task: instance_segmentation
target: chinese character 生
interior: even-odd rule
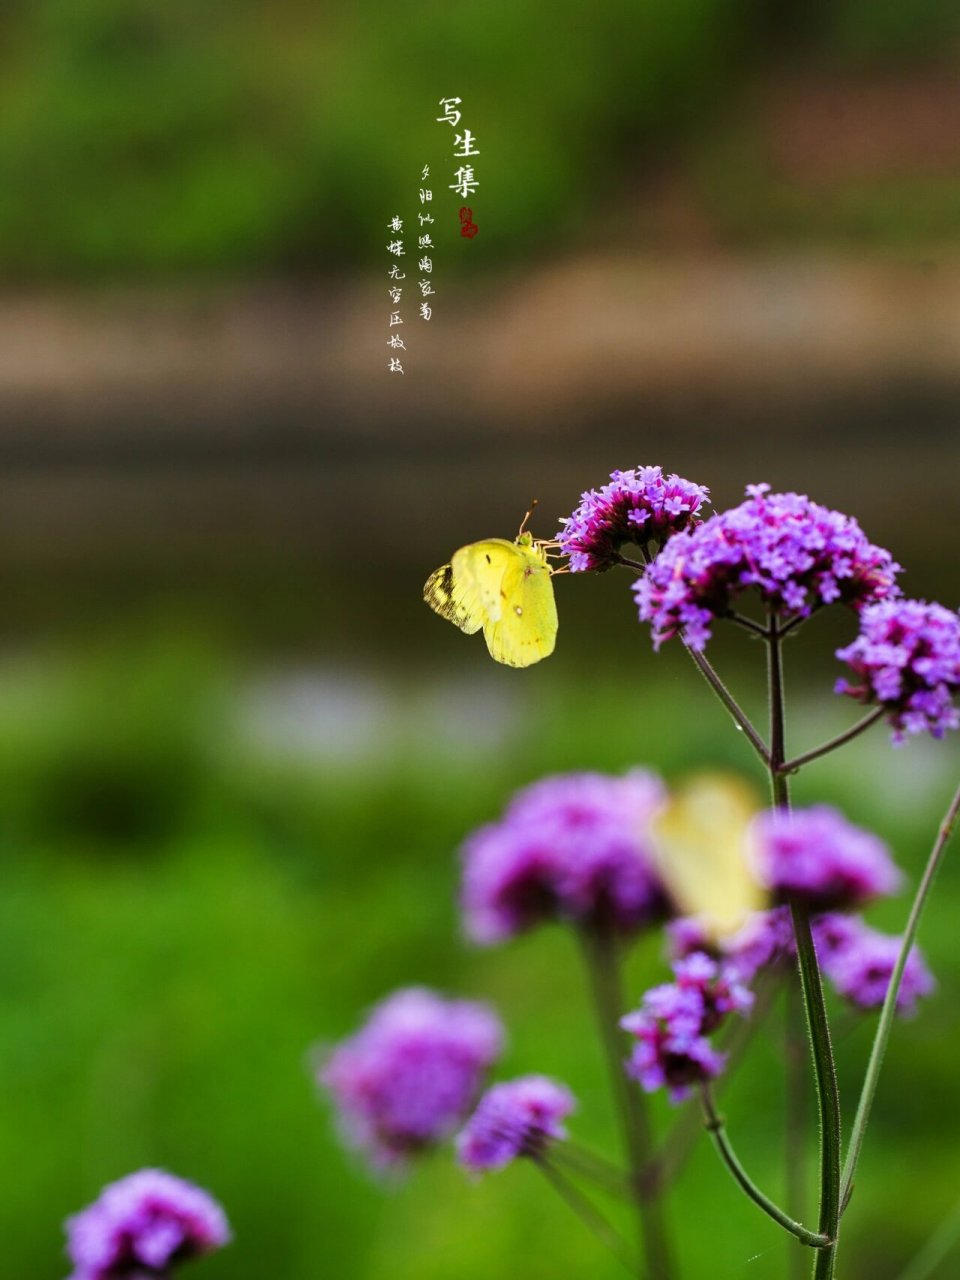
[[[476,140],[471,133],[469,129],[465,129],[463,135],[456,134],[454,144],[455,149],[453,153],[455,157],[466,157],[480,154],[478,150],[471,149],[472,145]],[[458,151],[456,147],[462,144],[462,149]]]

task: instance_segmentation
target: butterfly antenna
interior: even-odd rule
[[[525,531],[527,525],[534,511],[538,504],[538,499],[534,498],[531,502],[529,510],[526,513],[519,529],[517,537],[521,537]]]

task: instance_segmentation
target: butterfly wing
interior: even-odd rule
[[[507,544],[510,552],[498,589],[498,616],[490,615],[484,625],[484,634],[490,654],[497,661],[513,667],[524,667],[534,664],[554,651],[558,622],[551,572],[542,553],[532,547]]]
[[[452,622],[467,634],[472,634],[480,629],[484,621],[484,615],[475,600],[466,598],[463,590],[454,577],[452,564],[445,564],[431,574],[424,586],[423,597],[426,603],[442,617]]]
[[[767,906],[765,893],[752,871],[748,835],[751,819],[758,806],[753,793],[738,779],[720,775],[702,775],[687,782],[654,820],[658,870],[682,913],[698,917],[709,937],[720,942],[740,928],[751,913]]]

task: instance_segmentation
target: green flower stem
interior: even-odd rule
[[[653,1196],[669,1187],[677,1177],[696,1145],[703,1126],[699,1107],[695,1099],[690,1099],[684,1105],[661,1147],[644,1171],[644,1180]],[[716,1085],[720,1090],[728,1083],[754,1036],[764,1023],[769,1014],[781,985],[779,975],[771,979],[767,974],[767,981],[760,980],[757,986],[755,1002],[748,1018],[736,1019],[729,1034],[721,1042],[720,1047],[727,1057],[727,1068]]]
[[[897,1280],[927,1280],[941,1262],[948,1254],[960,1236],[960,1205],[957,1205],[925,1243],[921,1249],[900,1274]]]
[[[625,1152],[629,1164],[631,1185],[650,1280],[670,1280],[674,1270],[661,1205],[649,1195],[645,1172],[652,1148],[652,1135],[645,1097],[628,1078],[624,1069],[627,1047],[626,1039],[619,1027],[619,1020],[627,1010],[621,983],[619,948],[616,937],[607,931],[584,929],[580,934],[599,1032],[607,1062],[612,1092],[620,1115]]]
[[[884,708],[878,706],[849,729],[816,748],[782,764],[778,770],[784,774],[794,773],[804,765],[844,745],[858,736],[882,718],[885,713]]]
[[[716,1110],[709,1085],[705,1082],[700,1089],[705,1125],[723,1162],[743,1191],[771,1218],[805,1245],[821,1250],[830,1243],[829,1239],[821,1234],[813,1232],[792,1219],[761,1191],[754,1184],[742,1166],[727,1137],[723,1120]]]
[[[805,1219],[808,1213],[807,1186],[807,1138],[809,1119],[808,1043],[801,989],[797,972],[793,969],[784,990],[784,1047],[786,1067],[785,1144],[784,1142],[786,1207],[800,1220]],[[792,1250],[789,1261],[792,1280],[802,1280],[806,1273],[806,1259],[801,1251]]]
[[[684,646],[695,664],[728,711],[756,752],[766,768],[770,768],[770,755],[766,745],[748,718],[704,655],[688,645]]]
[[[790,905],[816,1080],[820,1123],[820,1199],[819,1232],[832,1243],[817,1252],[813,1280],[832,1280],[840,1211],[841,1120],[838,1088],[821,976],[811,931],[809,913],[801,904],[795,902]],[[789,809],[789,782],[782,769],[785,760],[784,711],[784,688],[782,662],[782,642],[776,610],[769,610],[768,679],[770,714],[769,773],[774,806]]]
[[[960,810],[960,787],[958,787],[941,823],[913,902],[874,1038],[843,1169],[842,1198],[845,1204],[851,1194],[858,1160],[896,1010],[896,1002],[908,957],[916,937],[921,915]]]
[[[632,1202],[633,1198],[631,1180],[627,1172],[595,1153],[569,1140],[551,1145],[550,1156],[552,1162],[590,1179],[602,1189],[625,1200]]]
[[[593,1235],[616,1257],[630,1274],[643,1280],[645,1273],[639,1266],[628,1244],[585,1195],[544,1155],[531,1157],[536,1165],[563,1200]]]

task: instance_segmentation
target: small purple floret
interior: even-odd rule
[[[508,939],[541,922],[558,919],[629,933],[668,914],[666,892],[655,870],[650,823],[665,797],[661,780],[644,770],[635,770],[620,778],[584,772],[547,778],[517,792],[501,820],[478,829],[464,842],[462,898],[466,934],[475,942],[489,944]]]
[[[754,843],[760,877],[780,901],[800,900],[813,912],[853,909],[876,897],[893,893],[900,887],[902,877],[892,860],[886,846],[878,837],[850,823],[836,810],[828,806],[817,806],[790,812],[771,810],[757,816],[753,823]]]
[[[867,1010],[879,1008],[885,999],[901,945],[901,938],[873,930],[857,917],[829,914],[820,917],[813,922],[813,931],[821,967],[840,995],[860,1009]],[[917,1001],[933,992],[936,984],[918,947],[913,946],[909,952],[896,1002],[897,1012],[904,1016],[915,1014]]]
[[[462,1121],[482,1088],[484,1075],[501,1052],[503,1037],[500,1021],[489,1007],[476,1002],[447,1000],[424,988],[401,989],[378,1005],[360,1031],[334,1048],[319,1075],[319,1082],[330,1091],[339,1109],[344,1137],[350,1145],[366,1151],[376,1168],[402,1164],[408,1157],[448,1137]]]
[[[648,466],[626,471],[613,471],[608,484],[582,494],[580,504],[570,517],[563,519],[557,536],[562,552],[568,557],[571,572],[603,571],[617,564],[621,547],[627,543],[662,546],[669,537],[697,522],[699,509],[709,496],[709,490],[672,474],[665,478],[660,466]]]
[[[960,615],[940,605],[917,600],[889,600],[867,606],[860,615],[860,634],[851,644],[838,650],[836,656],[850,668],[856,680],[839,679],[835,691],[851,696],[863,704],[883,707],[893,728],[894,742],[901,742],[907,734],[926,732],[939,739],[947,730],[960,728],[960,712],[953,701],[960,687]]]
[[[896,594],[895,578],[900,569],[888,552],[870,543],[855,519],[812,502],[808,497],[794,493],[772,494],[766,484],[748,486],[746,502],[672,538],[634,586],[641,620],[651,623],[655,648],[678,634],[693,649],[702,651],[711,635],[712,623],[732,610],[740,594],[753,587],[763,602],[782,615],[806,616],[820,606],[838,601],[857,608]]]
[[[202,1188],[161,1170],[145,1168],[104,1187],[97,1201],[66,1221],[67,1252],[75,1268],[70,1280],[131,1280],[143,1276],[167,1276],[178,1263],[212,1251],[228,1243],[231,1237],[227,1218],[218,1203]]]
[[[649,1093],[665,1086],[672,1101],[677,1102],[688,1096],[692,1086],[719,1076],[725,1065],[725,1056],[714,1049],[708,1038],[731,1012],[747,1013],[753,1002],[753,996],[714,959],[704,953],[693,952],[674,966],[675,982],[654,987],[644,994],[640,1009],[621,1018],[621,1027],[638,1039],[625,1069]]]
[[[482,1097],[475,1111],[457,1139],[458,1158],[464,1167],[473,1173],[501,1169],[518,1156],[538,1156],[552,1142],[565,1139],[567,1135],[562,1122],[575,1108],[575,1099],[568,1089],[547,1077],[532,1075],[492,1086]]]

